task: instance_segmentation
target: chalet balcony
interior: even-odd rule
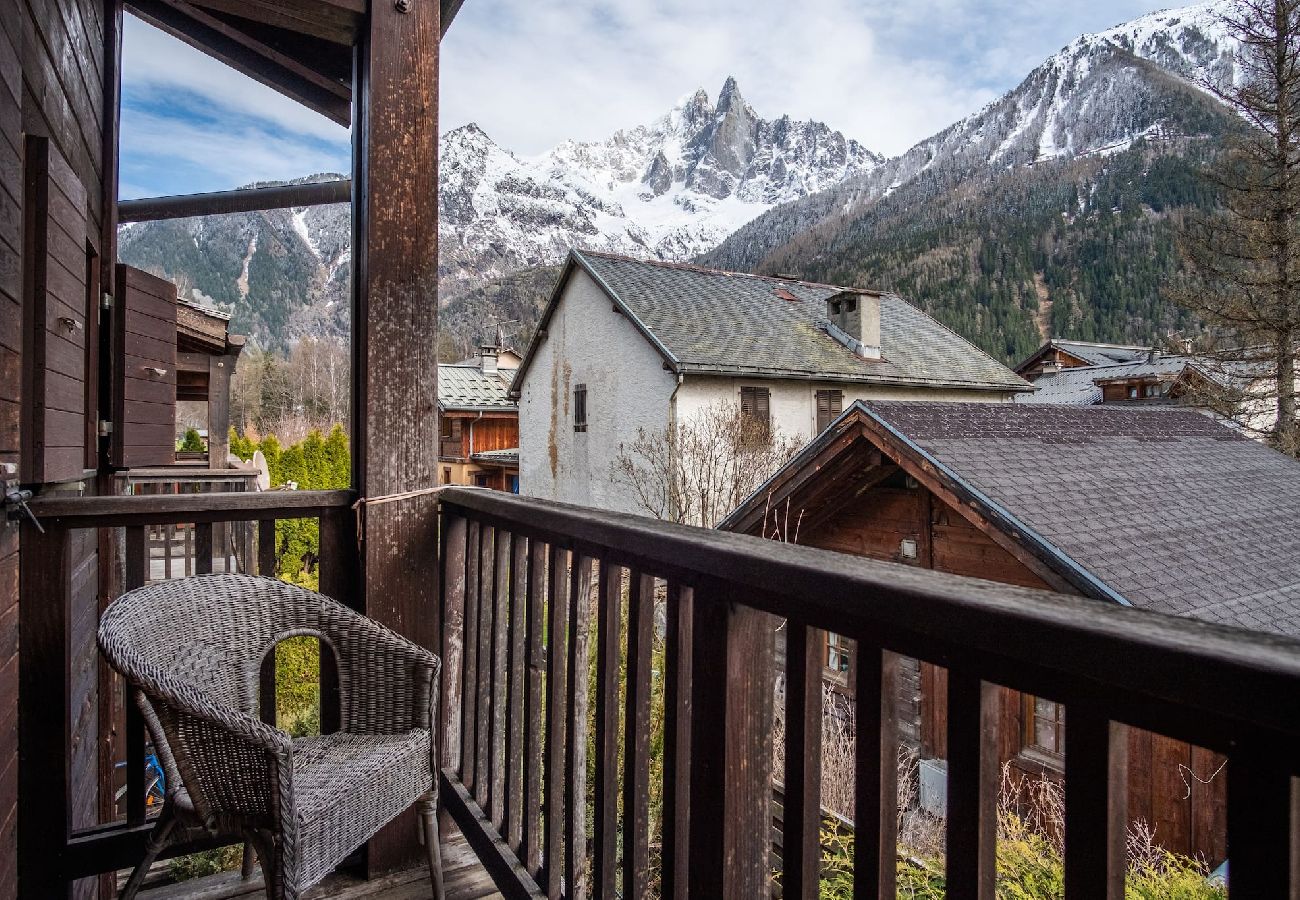
[[[1300,654],[1294,642],[1119,607],[784,544],[469,488],[440,489],[423,553],[436,561],[441,586],[426,613],[433,645],[444,658],[440,705],[442,826],[451,897],[697,897],[818,896],[822,628],[857,641],[855,679],[854,896],[895,896],[897,721],[891,688],[898,654],[948,668],[947,767],[944,874],[949,897],[992,898],[997,791],[995,685],[1061,701],[1067,708],[1064,835],[1067,898],[1122,898],[1125,868],[1124,728],[1141,727],[1226,754],[1232,897],[1291,897],[1297,821],[1293,779],[1300,771]],[[225,563],[255,573],[273,568],[275,521],[309,519],[319,523],[321,592],[354,604],[361,581],[355,496],[341,491],[40,498],[31,506],[44,531],[24,530],[20,734],[23,757],[50,761],[21,781],[20,869],[54,894],[107,892],[114,876],[140,858],[149,826],[143,723],[94,649],[95,611],[77,606],[69,548],[97,536],[123,548],[126,589],[166,575],[147,563],[150,530],[189,526],[200,541],[225,524],[249,523],[252,550]],[[390,873],[367,882],[341,871],[308,896],[427,897],[424,873],[389,864]],[[155,897],[241,897],[258,888],[235,873],[158,889]],[[338,728],[337,686],[328,663],[322,666],[322,731]],[[784,771],[773,771],[773,719],[784,716]],[[784,672],[774,673],[773,628],[785,632]],[[773,848],[773,787],[780,784],[779,857]],[[774,710],[773,675],[784,680],[784,710]],[[215,570],[211,553],[195,558],[198,573]],[[275,682],[269,666],[263,676],[263,697]]]

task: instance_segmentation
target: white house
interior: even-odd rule
[[[510,389],[519,402],[522,494],[627,512],[639,511],[628,489],[610,476],[620,445],[635,439],[639,428],[657,432],[721,401],[731,401],[802,441],[822,431],[847,405],[858,399],[1007,401],[1031,387],[1026,381],[897,295],[793,280],[716,271],[688,265],[644,261],[587,251],[572,251]]]

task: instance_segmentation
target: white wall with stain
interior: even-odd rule
[[[611,478],[611,467],[621,443],[634,440],[639,428],[661,431],[669,420],[670,403],[677,377],[663,368],[663,359],[627,318],[614,310],[612,301],[581,268],[574,270],[519,390],[521,494],[629,513],[642,513],[628,489]],[[579,383],[587,386],[587,431],[574,432],[572,391]]]

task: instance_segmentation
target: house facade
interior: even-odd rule
[[[439,445],[439,483],[481,486],[517,493],[519,488],[519,431],[517,405],[506,393],[520,358],[511,350],[501,350],[494,344],[484,344],[477,356],[465,361],[438,365]]]
[[[898,296],[781,278],[754,276],[582,251],[572,252],[509,392],[519,403],[521,487],[524,494],[632,513],[642,512],[630,488],[611,477],[619,451],[642,431],[661,434],[672,423],[687,423],[711,407],[729,403],[774,430],[801,443],[828,426],[840,412],[858,399],[1005,401],[1030,388],[1024,380]]]
[[[872,402],[854,405],[720,526],[745,533],[772,534],[768,510],[789,507],[800,515],[799,544],[1025,587],[1038,588],[1256,631],[1300,636],[1300,574],[1291,529],[1268,524],[1300,515],[1300,464],[1193,411],[1135,406],[1089,407]],[[1146,821],[1164,847],[1219,863],[1226,855],[1224,759],[1209,751],[1133,728],[1128,739],[1128,808],[1130,818]],[[1057,778],[1064,772],[1067,710],[1053,699],[1001,690],[998,705],[998,758],[1024,776]],[[946,767],[946,671],[938,666],[903,660],[896,687],[901,735],[922,757],[922,803],[941,802]],[[825,681],[851,695],[855,662],[849,643],[829,633],[825,638]]]

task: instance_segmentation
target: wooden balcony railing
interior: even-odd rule
[[[894,897],[896,841],[895,706],[890,686],[897,653],[948,668],[946,897],[992,899],[995,875],[996,685],[1066,703],[1065,872],[1068,899],[1123,898],[1126,815],[1123,728],[1133,725],[1225,753],[1229,760],[1228,840],[1233,898],[1289,897],[1294,835],[1292,779],[1300,770],[1300,643],[1105,604],[712,531],[458,487],[442,494],[444,802],[509,897],[758,897],[770,891],[772,627],[784,619],[786,665],[782,887],[784,897],[817,897],[819,857],[820,628],[857,640],[854,896]],[[662,768],[652,774],[650,708],[655,696],[663,704]],[[662,797],[662,826],[652,834],[647,803]],[[652,655],[657,634],[663,637],[662,659]]]
[[[42,498],[30,504],[45,533],[27,524],[21,541],[20,747],[23,759],[43,762],[20,767],[19,860],[25,897],[65,896],[70,881],[133,866],[141,858],[152,823],[146,818],[145,731],[136,704],[126,702],[122,682],[100,659],[95,642],[99,608],[117,593],[172,574],[169,554],[166,566],[152,562],[150,533],[162,527],[184,526],[192,535],[189,555],[174,574],[213,572],[213,528],[224,523],[244,523],[257,534],[242,553],[234,550],[219,568],[273,574],[276,564],[275,522],[288,519],[317,519],[320,527],[319,579],[322,592],[346,603],[355,598],[356,550],[352,493],[347,491],[224,492],[94,497]],[[83,583],[71,561],[87,558],[83,548],[73,555],[73,541],[95,540],[96,531],[117,543],[124,564],[121,578],[104,577],[111,567],[101,567],[99,585]],[[337,711],[337,675],[327,664],[322,671],[322,729],[336,727],[329,717]],[[115,765],[125,757],[125,795],[117,803]],[[263,672],[263,697],[274,697],[274,669],[268,665]],[[168,857],[200,847],[170,847]],[[100,734],[112,731],[113,737],[101,746]],[[88,765],[99,773],[87,782]]]

